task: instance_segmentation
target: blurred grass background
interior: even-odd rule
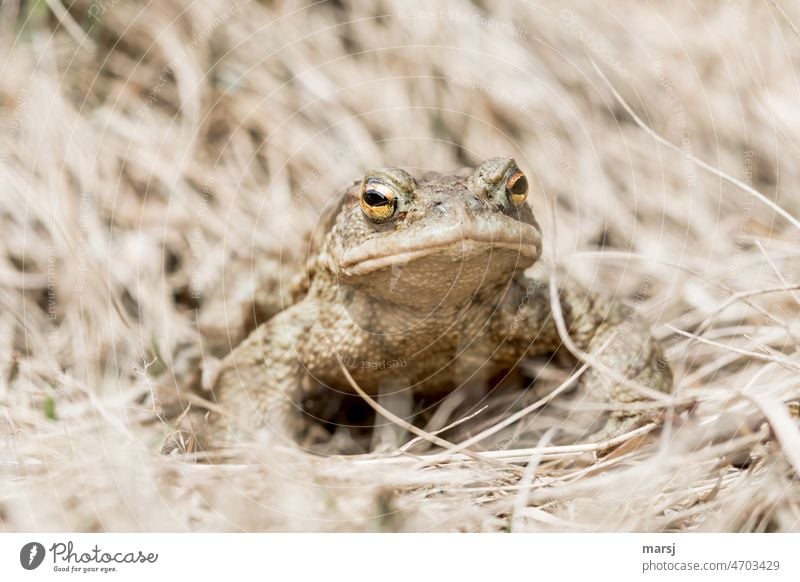
[[[784,2],[503,2],[405,2],[109,1],[4,1],[0,10],[0,431],[0,526],[4,531],[433,530],[458,531],[787,531],[800,529],[800,435],[797,424],[800,260],[800,164],[799,8]],[[524,481],[525,460],[494,464],[310,457],[268,446],[258,449],[259,463],[198,464],[157,453],[172,424],[161,396],[175,390],[182,354],[200,342],[197,324],[223,280],[230,281],[229,302],[246,302],[253,291],[237,269],[276,249],[297,258],[325,203],[341,186],[380,164],[444,171],[497,155],[512,155],[537,186],[531,202],[545,232],[547,261],[591,287],[629,301],[654,322],[676,370],[678,400],[693,403],[692,413],[674,417],[657,437],[609,457],[564,455],[541,460],[534,481]],[[499,434],[497,450],[532,447],[523,422]],[[637,123],[631,113],[676,147],[671,150]],[[559,418],[557,406],[529,423]],[[738,185],[703,167],[697,159],[739,181]]]

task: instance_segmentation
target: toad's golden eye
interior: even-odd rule
[[[371,179],[366,181],[362,190],[360,202],[363,213],[371,222],[381,223],[391,219],[395,212],[397,203],[395,194],[391,187],[378,180]]]
[[[523,173],[518,169],[511,174],[506,183],[506,191],[508,198],[516,205],[522,204],[526,200],[529,187],[527,179]]]

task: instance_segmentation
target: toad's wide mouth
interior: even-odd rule
[[[424,240],[416,239],[412,236],[401,236],[370,240],[357,247],[344,252],[340,257],[339,266],[345,275],[361,275],[398,265],[403,265],[422,258],[434,255],[452,254],[455,260],[462,260],[499,251],[512,251],[528,261],[522,261],[528,263],[539,258],[541,251],[541,238],[537,230],[531,226],[525,225],[511,235],[507,233],[500,237],[489,229],[484,232],[473,232],[467,235],[461,230],[453,228],[440,231],[435,237],[428,236]]]

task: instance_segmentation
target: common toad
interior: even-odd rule
[[[349,393],[353,391],[341,368],[345,365],[356,383],[370,395],[402,391],[427,395],[445,395],[468,383],[488,382],[514,369],[525,359],[565,349],[553,313],[548,285],[523,274],[541,257],[542,235],[527,199],[530,183],[512,158],[492,158],[477,166],[448,175],[430,172],[416,178],[400,168],[377,168],[350,186],[327,214],[312,249],[303,296],[259,326],[221,362],[213,382],[213,394],[224,413],[213,414],[206,429],[214,440],[251,439],[257,430],[268,427],[287,439],[295,439],[302,424],[301,402],[313,391],[328,390]],[[578,389],[588,401],[614,405],[644,400],[649,391],[670,392],[673,384],[671,370],[650,331],[632,309],[572,284],[560,285],[558,304],[574,348],[589,355],[603,347],[594,365],[580,377]],[[632,411],[615,410],[604,417],[606,435],[618,432],[636,418]]]

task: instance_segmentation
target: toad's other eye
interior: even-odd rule
[[[506,191],[508,198],[516,205],[522,204],[526,200],[529,187],[527,179],[520,169],[516,169],[507,180],[506,185]]]
[[[366,181],[362,190],[360,202],[362,210],[367,219],[373,222],[381,223],[391,219],[395,212],[397,203],[395,192],[386,184],[377,180],[371,179]]]

